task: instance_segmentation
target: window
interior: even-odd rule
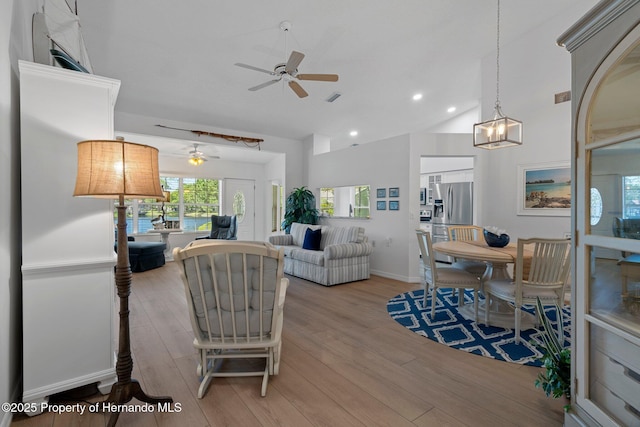
[[[220,211],[219,192],[220,185],[218,180],[198,178],[182,178],[184,213],[181,221],[182,229],[186,231],[199,231],[210,230],[211,226],[210,219],[212,215],[218,215]]]
[[[333,216],[334,214],[334,188],[320,188],[320,215]]]
[[[591,208],[590,225],[594,226],[598,224],[602,216],[602,209],[603,211],[601,193],[595,188],[591,188]]]
[[[623,176],[623,218],[640,218],[640,176]]]
[[[281,230],[281,225],[284,219],[283,217],[284,211],[284,187],[277,184],[272,184],[272,208],[271,231],[274,232]]]
[[[168,202],[156,199],[140,199],[126,200],[127,210],[127,234],[144,233],[153,228],[153,222],[162,221],[163,215],[165,221],[179,221],[180,228],[185,231],[201,231],[210,230],[211,226],[210,216],[214,214],[218,215],[220,211],[220,181],[216,179],[165,177],[161,177],[161,183],[164,191],[168,191],[170,195]],[[114,224],[117,219],[117,213],[114,208]]]
[[[345,217],[370,218],[370,186],[347,186],[349,187],[320,188],[320,214],[326,216]]]
[[[370,215],[370,205],[369,201],[370,197],[369,191],[370,192],[369,186],[359,186],[355,188],[355,201],[354,212],[353,216],[360,218],[368,218]]]

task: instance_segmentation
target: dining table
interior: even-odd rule
[[[432,245],[434,251],[457,258],[485,262],[486,268],[481,283],[480,292],[483,292],[483,284],[488,280],[512,279],[508,266],[510,264],[514,264],[517,258],[517,245],[511,243],[503,247],[490,247],[483,241],[476,240],[466,241],[458,241],[453,240],[437,242]],[[514,329],[515,325],[515,308],[506,301],[494,297],[489,304],[490,315],[489,322],[491,326]],[[535,327],[537,323],[535,316],[521,309],[521,326],[523,330]],[[528,269],[533,253],[525,247],[523,254],[523,274],[525,278],[528,274]],[[458,310],[465,318],[474,319],[475,315],[472,305],[465,305]],[[483,323],[486,308],[486,300],[480,302],[478,310],[478,321]]]

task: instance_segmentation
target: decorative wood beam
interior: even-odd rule
[[[191,132],[199,136],[203,135],[218,138],[224,139],[235,143],[242,142],[245,146],[253,148],[257,147],[260,151],[260,143],[264,141],[263,139],[246,137],[230,135],[223,134],[205,131],[185,129],[173,127],[158,124],[155,126],[170,129]]]

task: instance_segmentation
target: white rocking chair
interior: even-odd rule
[[[177,248],[173,250],[174,260],[180,267],[195,338],[193,343],[199,354],[198,375],[202,377],[198,392],[198,399],[203,397],[213,377],[252,376],[262,376],[261,396],[265,397],[269,376],[278,374],[280,357],[283,308],[288,281],[283,275],[283,250],[278,250],[268,243],[243,242],[220,240],[199,240],[191,243],[183,249]],[[257,371],[226,372],[221,369],[224,361],[228,359],[246,359],[265,358],[265,369]]]

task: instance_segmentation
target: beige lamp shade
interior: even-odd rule
[[[90,140],[78,142],[78,157],[77,178],[74,192],[74,196],[87,196],[109,198],[118,198],[122,195],[126,198],[163,198],[164,196],[160,181],[158,166],[158,150],[150,146],[119,140]]]

